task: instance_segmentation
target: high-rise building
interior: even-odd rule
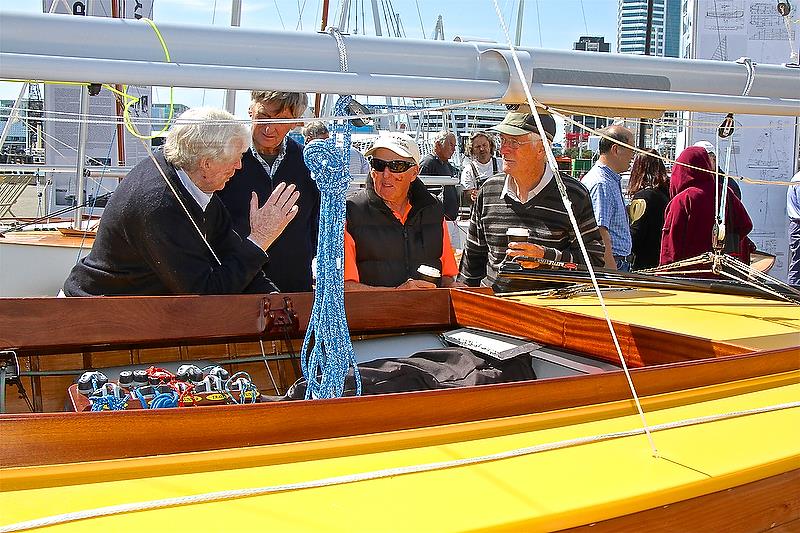
[[[604,37],[594,36],[581,36],[578,41],[573,44],[573,49],[577,50],[595,52],[610,52],[610,43],[606,43]],[[588,130],[580,127],[576,124],[567,124],[565,135],[565,148],[576,148],[587,142],[590,134]],[[608,124],[608,118],[580,115],[573,115],[572,119],[581,124],[587,128],[596,129],[605,128]]]
[[[670,57],[679,57],[681,32],[681,0],[653,0],[654,4],[653,12],[650,55]],[[645,42],[647,23],[647,0],[619,0],[618,9],[618,27],[617,52],[622,53],[643,55],[645,51]]]
[[[681,0],[653,0],[652,28],[649,55],[668,57],[680,57],[681,31]],[[617,52],[622,53],[644,55],[647,29],[647,8],[648,0],[618,0],[618,27]],[[662,118],[649,126],[645,123],[644,146],[655,147],[664,155],[670,158],[674,157],[677,132],[676,126],[677,116],[676,112],[666,112]]]

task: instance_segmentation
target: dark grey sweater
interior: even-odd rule
[[[498,280],[497,273],[506,256],[507,244],[506,230],[510,227],[524,227],[530,230],[530,241],[545,248],[545,259],[566,262],[584,263],[577,240],[561,198],[554,178],[534,197],[523,205],[507,196],[501,196],[507,176],[503,175],[489,178],[481,188],[471,215],[467,241],[461,261],[459,280],[471,286],[486,285],[498,292],[542,288],[545,284],[515,280]],[[567,192],[592,264],[601,267],[604,263],[604,246],[594,215],[588,192],[582,184],[570,177],[563,177]]]

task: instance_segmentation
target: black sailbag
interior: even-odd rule
[[[361,377],[362,395],[370,395],[451,388],[536,379],[532,366],[530,355],[525,354],[501,361],[477,354],[465,348],[453,347],[426,350],[417,352],[408,357],[379,359],[363,363],[358,366]],[[290,387],[284,397],[273,399],[280,400],[291,400],[304,399],[306,391],[306,380],[302,377]],[[352,369],[346,377],[343,396],[354,396],[356,392]]]

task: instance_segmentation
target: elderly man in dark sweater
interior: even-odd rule
[[[220,190],[241,164],[241,156],[248,144],[248,131],[228,112],[208,108],[200,108],[186,111],[169,131],[163,153],[157,153],[137,165],[120,184],[106,207],[92,251],[74,267],[64,285],[64,293],[68,296],[256,293],[276,291],[275,286],[263,275],[262,267],[269,259],[266,251],[296,214],[298,194],[292,185],[281,184],[260,209],[255,199],[251,199],[249,214],[252,231],[243,239],[233,230],[229,214],[214,192]]]
[[[264,265],[264,272],[282,292],[302,292],[312,290],[312,260],[316,252],[320,205],[320,194],[303,160],[302,147],[286,135],[298,124],[290,120],[300,117],[306,109],[307,97],[305,93],[293,93],[274,91],[252,91],[249,113],[252,120],[252,136],[249,150],[244,154],[241,167],[218,195],[231,213],[235,229],[241,234],[248,234],[250,229],[249,204],[252,194],[256,193],[260,206],[281,182],[294,185],[300,196],[297,216],[270,248],[271,260]],[[264,122],[280,118],[287,122]]]
[[[576,236],[561,198],[552,170],[547,163],[543,144],[535,122],[535,117],[528,108],[526,112],[510,112],[500,124],[490,129],[500,135],[504,175],[490,178],[481,187],[471,216],[467,242],[461,261],[459,279],[470,286],[486,285],[499,292],[542,288],[542,283],[498,278],[498,271],[503,262],[517,256],[523,256],[559,262],[584,262],[577,239],[583,239],[592,264],[598,266],[604,265],[604,247],[595,218],[587,189],[575,179],[562,177],[580,230],[580,236]],[[551,141],[556,131],[555,120],[549,115],[539,115],[546,134]],[[510,227],[528,230],[529,239],[508,242],[507,231]],[[538,262],[528,266],[541,266]]]

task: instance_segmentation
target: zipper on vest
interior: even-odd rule
[[[409,262],[410,255],[408,238],[408,234],[407,227],[403,224],[402,234],[404,246],[404,257],[405,267],[406,273],[409,278],[413,277],[411,274],[411,270]]]

